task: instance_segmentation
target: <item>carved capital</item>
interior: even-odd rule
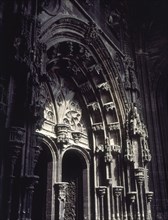
[[[100,186],[96,188],[97,190],[97,192],[100,197],[104,197],[104,196],[106,193],[107,187],[105,186]]]
[[[123,190],[123,186],[115,186],[114,188],[113,186],[114,195],[117,197],[119,197],[121,194]]]
[[[144,179],[144,168],[143,167],[139,167],[134,169],[135,175],[135,177],[138,183],[141,184],[143,183]]]
[[[153,198],[153,194],[155,194],[151,191],[147,191],[149,192],[146,192],[146,197],[148,202],[150,203],[151,202]]]
[[[128,198],[130,203],[134,203],[136,199],[137,192],[135,191],[130,191],[132,192],[128,192],[127,195]]]

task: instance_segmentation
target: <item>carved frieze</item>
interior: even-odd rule
[[[85,40],[87,44],[91,44],[92,42],[98,38],[99,33],[98,29],[94,23],[92,21],[91,23],[90,21],[89,26],[85,34]]]
[[[110,111],[111,109],[111,112],[114,108],[115,110],[115,106],[114,102],[107,102],[109,103],[105,103],[104,106],[106,110],[106,111]]]
[[[102,131],[103,129],[103,124],[101,123],[94,123],[92,126],[92,130],[95,132]]]
[[[113,131],[120,130],[120,126],[119,122],[116,122],[108,124],[108,129],[109,131]]]

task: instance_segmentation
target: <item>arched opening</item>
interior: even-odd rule
[[[77,220],[88,219],[88,185],[87,168],[86,163],[84,159],[80,154],[73,150],[68,150],[65,154],[63,158],[62,171],[62,178],[63,182],[68,182],[67,195],[65,209],[65,219],[68,220],[74,219]]]
[[[52,157],[50,151],[44,146],[39,157],[37,164],[35,168],[35,175],[39,176],[39,180],[37,186],[36,184],[35,190],[33,195],[32,214],[32,220],[38,220],[36,219],[45,220],[51,220],[51,218],[52,212],[51,214],[52,202]]]

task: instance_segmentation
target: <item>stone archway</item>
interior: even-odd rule
[[[32,212],[32,220],[40,219],[43,220],[49,220],[51,219],[52,211],[52,180],[53,164],[51,152],[49,151],[48,147],[44,146],[43,147],[39,147],[39,151],[41,151],[38,161],[36,165],[34,173],[39,177],[38,182],[38,183],[35,188],[34,195],[33,193]]]

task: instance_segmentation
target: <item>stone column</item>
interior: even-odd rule
[[[66,182],[57,182],[59,183],[55,183],[54,187],[55,191],[55,205],[56,215],[56,219],[60,220],[64,220],[65,208],[66,201],[67,189],[68,183]]]
[[[16,162],[21,153],[23,144],[24,144],[24,137],[25,131],[23,128],[17,127],[11,127],[9,133],[9,159],[8,163],[9,171],[9,183],[8,181],[9,187],[8,192],[7,211],[8,211],[7,215],[7,219],[10,219],[12,204],[12,193],[13,187],[14,171]]]
[[[105,186],[100,186],[97,188],[97,192],[99,196],[100,200],[100,219],[102,220],[106,219],[103,217],[105,217],[104,214],[105,210],[104,209],[104,196],[106,193],[107,187]]]
[[[19,219],[24,220],[31,220],[32,212],[32,207],[33,195],[36,183],[37,185],[38,183],[39,177],[34,175],[27,175],[23,177],[22,178],[22,182],[24,190],[24,198],[22,211],[21,216],[21,218]]]
[[[137,192],[132,191],[127,193],[129,204],[129,220],[134,220],[133,217],[133,205],[136,199]]]
[[[138,217],[138,220],[141,219],[141,220],[145,220],[144,207],[143,194],[143,190],[142,188],[144,180],[144,168],[142,167],[138,167],[140,168],[136,168],[135,171],[135,176],[138,187],[139,195],[139,199],[141,210],[140,216],[142,217]]]
[[[147,211],[146,215],[146,219],[148,220],[152,220],[151,211],[151,203],[153,196],[153,192],[146,192],[147,204],[147,208],[146,213]]]
[[[120,220],[120,216],[119,205],[119,197],[120,197],[123,190],[123,186],[115,186],[117,187],[113,187],[115,199],[116,205],[116,220]]]

